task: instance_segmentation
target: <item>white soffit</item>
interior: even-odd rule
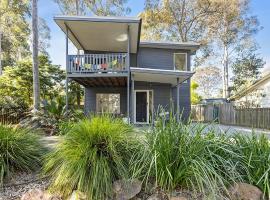
[[[132,74],[135,81],[144,81],[156,83],[166,83],[175,86],[177,85],[177,78],[179,78],[179,82],[181,83],[190,78],[195,73],[193,72],[180,71],[172,70],[162,70],[146,68],[140,68],[132,67],[131,70],[131,74]]]
[[[57,16],[53,18],[57,24],[62,30],[66,35],[66,26],[69,30],[69,38],[76,47],[81,50],[97,51],[120,52],[126,52],[128,44],[128,38],[127,34],[129,25],[130,39],[130,49],[131,53],[136,53],[138,48],[140,38],[141,18],[121,17],[90,17],[68,16]]]

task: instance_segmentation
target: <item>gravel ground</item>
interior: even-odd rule
[[[16,174],[12,175],[12,178],[4,183],[4,185],[0,190],[0,200],[19,200],[23,194],[27,192],[28,190],[36,188],[38,189],[45,190],[48,186],[48,180],[45,178],[41,179],[38,175],[38,173],[19,173],[21,174]]]

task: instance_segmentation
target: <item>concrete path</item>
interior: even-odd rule
[[[50,149],[53,149],[59,142],[62,138],[62,136],[43,136],[41,139],[41,143],[46,147]]]
[[[253,129],[248,127],[234,126],[218,124],[214,124],[214,123],[209,124],[203,123],[203,125],[207,125],[206,130],[206,131],[211,129],[212,131],[213,129],[217,132],[225,132],[226,134],[230,134],[241,133],[251,135],[254,131],[254,133],[259,135],[261,134],[265,134],[269,139],[270,137],[270,130],[256,129],[257,128]],[[196,124],[195,122],[194,124]]]

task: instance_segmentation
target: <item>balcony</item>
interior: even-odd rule
[[[105,73],[110,74],[127,73],[129,68],[128,63],[127,56],[129,55],[126,53],[111,53],[109,54],[95,54],[73,55],[68,55],[68,60],[67,73],[70,74],[82,75],[85,74],[101,74],[105,75]]]

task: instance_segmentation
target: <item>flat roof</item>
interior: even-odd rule
[[[138,49],[140,39],[141,19],[136,17],[101,17],[95,16],[91,17],[85,16],[62,16],[55,16],[54,19],[56,23],[62,30],[66,35],[68,30],[68,37],[76,47],[76,48],[80,50],[84,50],[116,52],[127,52],[128,42],[128,28],[129,26],[130,40],[130,53],[136,53]]]
[[[124,17],[106,16],[77,16],[61,15],[57,15],[59,16],[54,16],[54,21],[59,20],[76,21],[82,21],[99,22],[107,22],[124,23],[139,23],[141,22],[141,18],[135,17]]]
[[[140,47],[155,48],[171,49],[186,50],[194,51],[194,52],[199,49],[200,45],[199,43],[189,42],[180,42],[162,41],[141,41],[140,43]]]
[[[156,48],[186,50],[190,51],[194,53],[200,48],[200,44],[192,42],[183,42],[157,41],[140,41],[142,19],[138,17],[126,17],[92,16],[78,16],[60,15],[54,17],[54,20],[66,35],[67,33],[67,29],[69,29],[68,37],[78,50],[82,50],[101,51],[122,52],[126,52],[127,48],[127,28],[129,25],[130,39],[130,47],[131,53],[137,53],[139,47]]]

